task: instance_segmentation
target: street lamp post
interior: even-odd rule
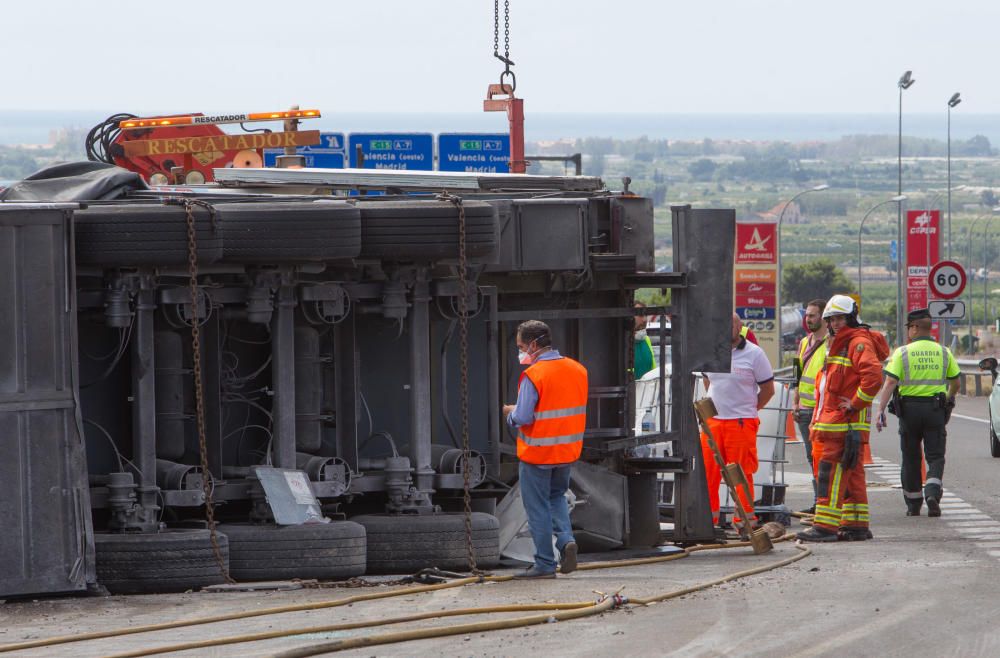
[[[902,300],[902,267],[905,262],[904,255],[904,247],[902,229],[902,204],[899,203],[897,213],[897,303],[896,307],[897,315],[897,342],[902,340],[903,332],[903,319],[904,313]],[[912,76],[912,71],[908,70],[900,78],[897,84],[899,91],[898,140],[898,183],[897,196],[902,196],[902,105],[903,91],[909,88],[916,81]]]
[[[900,203],[908,198],[904,195],[899,195],[888,200],[879,203],[869,209],[864,216],[859,227],[858,238],[858,296],[863,302],[862,293],[862,233],[865,222],[870,215],[877,209],[890,203]]]
[[[960,93],[955,92],[947,102],[947,187],[948,194],[947,199],[947,230],[948,258],[951,259],[951,228],[952,224],[951,205],[951,132],[950,128],[951,124],[951,110],[961,102]]]
[[[781,232],[783,217],[787,208],[799,198],[807,193],[822,191],[830,188],[828,184],[820,184],[802,191],[792,197],[784,206],[779,214],[777,226],[777,271],[776,294],[776,321],[778,328],[778,362],[777,367],[781,367],[783,349],[783,335],[781,327],[781,288],[782,274],[781,251]]]
[[[952,224],[951,201],[952,186],[951,177],[951,109],[958,105],[961,101],[960,95],[957,91],[950,98],[947,103],[947,223],[947,230],[946,234],[947,242],[947,256],[950,261],[952,257]],[[949,345],[952,339],[951,332],[951,321],[944,321],[942,324],[941,341],[943,345]]]

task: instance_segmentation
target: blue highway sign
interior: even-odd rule
[[[311,168],[326,168],[337,169],[344,168],[346,158],[345,137],[343,133],[325,133],[320,134],[321,142],[316,145],[303,146],[297,147],[296,152],[305,156],[305,166]],[[276,157],[284,153],[284,149],[264,149],[264,167],[276,167]]]
[[[483,134],[461,133],[445,133],[438,136],[438,169],[442,171],[500,173],[509,173],[510,145],[509,134],[499,133]]]
[[[429,133],[351,133],[349,137],[349,161],[352,168],[357,168],[357,147],[360,146],[364,157],[363,168],[376,169],[422,170],[433,170],[433,135]]]

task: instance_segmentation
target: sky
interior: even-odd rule
[[[493,3],[483,0],[243,1],[215,0],[175,3],[38,0],[6,3],[0,11],[1,110],[102,110],[154,114],[193,111],[209,113],[270,111],[296,104],[329,112],[479,112],[488,84],[497,81],[503,65],[493,58]],[[527,112],[760,113],[896,113],[898,100],[896,81],[909,68],[917,82],[903,95],[906,112],[944,112],[951,93],[961,91],[965,113],[1000,113],[1000,87],[995,80],[996,46],[995,27],[1000,21],[1000,3],[984,0],[842,0],[836,3],[811,0],[574,0],[511,0],[510,54]]]

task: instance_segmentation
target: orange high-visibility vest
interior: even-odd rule
[[[538,401],[534,411],[534,421],[519,428],[517,440],[517,455],[520,460],[532,464],[566,464],[576,461],[581,455],[586,424],[586,412],[588,396],[588,375],[585,367],[571,358],[564,357],[557,359],[542,360],[533,364],[522,373],[521,378],[528,377],[538,393]]]

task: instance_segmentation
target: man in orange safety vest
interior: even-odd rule
[[[577,545],[573,536],[565,494],[569,486],[572,465],[581,455],[585,428],[588,394],[588,373],[582,364],[559,353],[551,344],[551,331],[545,323],[535,320],[523,322],[518,328],[516,336],[520,364],[529,366],[522,374],[519,382],[517,404],[502,407],[508,424],[518,429],[517,448],[520,490],[535,548],[534,565],[514,577],[521,578],[555,578],[557,564],[552,544],[553,530],[556,537],[556,549],[560,552],[559,571],[565,575],[575,570],[577,563]]]

